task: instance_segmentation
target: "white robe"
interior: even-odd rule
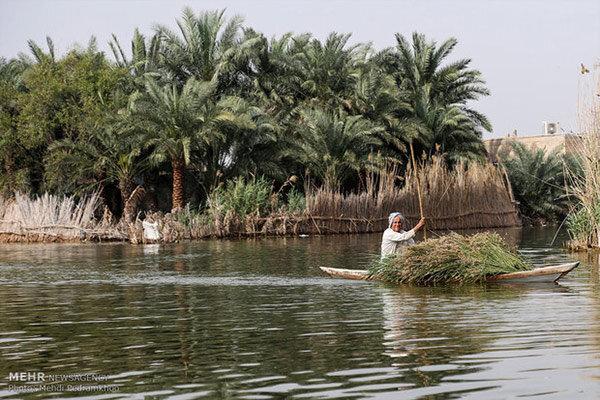
[[[381,258],[394,254],[401,252],[403,248],[415,244],[413,238],[415,235],[414,229],[407,231],[402,230],[396,233],[392,228],[387,228],[383,234],[381,246]]]

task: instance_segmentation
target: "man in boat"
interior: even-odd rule
[[[389,227],[384,231],[382,239],[381,250],[381,258],[394,254],[399,253],[406,247],[415,244],[414,237],[417,231],[421,229],[425,224],[425,218],[421,218],[417,224],[413,228],[408,231],[403,230],[403,226],[406,226],[406,221],[400,212],[394,212],[389,215]]]

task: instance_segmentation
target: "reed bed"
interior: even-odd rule
[[[600,68],[596,67],[595,74],[579,101],[579,111],[578,120],[582,134],[581,140],[573,143],[573,152],[579,160],[581,171],[567,171],[569,177],[571,194],[579,201],[578,207],[570,213],[568,220],[568,229],[571,236],[569,247],[576,250],[592,247],[596,248],[600,247],[600,97],[596,94],[600,92]]]
[[[115,228],[99,222],[95,218],[95,214],[100,204],[99,194],[95,193],[77,200],[72,196],[65,197],[46,194],[33,198],[21,193],[16,193],[13,199],[0,198],[0,240],[8,242],[17,241],[33,242],[38,241],[70,241],[110,239],[126,239]]]
[[[386,258],[374,264],[369,271],[371,275],[388,282],[418,285],[437,285],[449,283],[459,284],[484,282],[488,277],[499,274],[528,270],[532,268],[530,264],[523,260],[498,234],[490,233],[481,233],[470,236],[464,236],[454,233],[435,239],[431,239],[407,248],[400,254]]]
[[[429,229],[445,230],[520,226],[518,212],[504,170],[489,163],[472,163],[468,165],[460,163],[452,169],[448,169],[442,157],[436,156],[431,161],[414,169],[409,167],[406,175],[404,187],[398,189],[394,182],[396,177],[394,168],[380,176],[378,186],[359,194],[344,195],[338,192],[322,189],[307,193],[306,199],[308,215],[333,217],[339,221],[331,221],[334,230],[337,223],[344,219],[359,221],[369,221],[374,231],[381,231],[387,227],[387,216],[392,211],[401,211],[412,225],[417,222],[420,217],[417,185],[421,185],[421,190],[424,197],[424,212]]]
[[[428,220],[428,227],[432,229],[463,229],[519,226],[520,222],[516,205],[510,189],[510,184],[504,170],[489,163],[472,163],[468,165],[460,163],[450,170],[446,169],[442,157],[434,157],[433,162],[424,168],[409,169],[406,184],[402,191],[402,203],[405,216],[416,221],[419,216],[419,206],[416,194],[416,188],[419,183],[424,194],[424,213]]]
[[[148,222],[157,222],[162,243],[192,239],[275,235],[322,234],[345,234],[379,232],[387,228],[387,216],[392,211],[401,211],[412,224],[419,219],[419,206],[416,185],[420,184],[425,200],[425,213],[428,229],[462,229],[518,226],[520,222],[503,170],[489,164],[472,163],[467,166],[460,164],[449,170],[440,156],[432,160],[414,170],[409,167],[402,187],[397,166],[392,165],[370,174],[366,178],[366,190],[361,193],[344,194],[338,191],[321,188],[305,189],[305,195],[295,192],[282,204],[278,193],[270,191],[270,184],[259,179],[243,182],[239,180],[219,189],[211,199],[207,210],[192,210],[188,207],[175,214],[152,213],[145,216]],[[106,239],[128,240],[134,243],[145,243],[142,220],[115,224],[110,216],[94,219],[101,201],[96,193],[76,201],[75,197],[60,197],[46,194],[34,199],[18,192],[12,200],[0,198],[0,236],[0,241],[40,241]]]
[[[402,211],[412,224],[419,219],[419,206],[416,188],[417,182],[421,184],[425,200],[425,213],[428,229],[458,229],[508,227],[521,225],[504,171],[490,164],[473,163],[468,166],[461,164],[449,170],[442,157],[435,157],[432,161],[419,167],[416,172],[409,168],[403,188],[398,185],[399,176],[397,166],[392,165],[367,176],[365,192],[347,194],[324,188],[307,188],[305,196],[300,203],[305,204],[305,209],[291,211],[288,204],[272,208],[277,203],[276,194],[268,195],[258,181],[233,182],[231,188],[220,189],[225,195],[215,197],[207,211],[197,212],[186,209],[176,215],[158,213],[150,216],[150,220],[158,222],[162,240],[167,242],[188,239],[282,235],[315,234],[346,234],[380,232],[387,228],[389,212],[397,210]],[[143,241],[139,220],[129,232],[133,243]],[[254,186],[261,187],[261,196],[246,195]],[[234,207],[228,203],[244,205]]]

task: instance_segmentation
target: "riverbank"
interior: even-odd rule
[[[292,208],[289,194],[286,202],[281,200],[278,192],[269,192],[269,187],[258,181],[236,181],[219,190],[204,210],[194,210],[189,207],[170,213],[144,211],[129,223],[124,217],[118,222],[96,194],[81,198],[55,196],[47,194],[33,198],[20,193],[10,200],[0,199],[0,242],[47,242],[128,241],[132,243],[170,243],[185,240],[216,238],[376,233],[387,229],[389,212],[401,209],[410,227],[420,219],[419,188],[426,200],[423,211],[427,219],[427,228],[434,230],[484,229],[522,226],[504,171],[490,164],[457,165],[449,170],[441,157],[414,172],[409,167],[402,188],[395,184],[396,170],[380,174],[377,180],[362,193],[344,193],[326,188],[306,189],[297,205]],[[260,191],[261,196],[248,195]]]

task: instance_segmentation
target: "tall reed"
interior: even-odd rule
[[[570,245],[574,248],[600,247],[600,95],[600,67],[596,67],[595,75],[584,85],[585,89],[579,100],[578,119],[582,140],[574,144],[574,153],[580,159],[581,173],[574,171],[568,171],[572,194],[579,200],[579,208],[573,211],[568,220],[568,227],[572,239]]]
[[[364,219],[372,221],[380,231],[387,226],[387,215],[393,211],[401,211],[411,223],[415,223],[420,216],[417,187],[420,183],[424,199],[424,211],[428,227],[432,229],[461,229],[520,226],[517,211],[504,170],[488,163],[457,164],[453,169],[448,169],[442,156],[434,156],[432,160],[413,169],[409,166],[402,188],[397,187],[397,169],[392,167],[380,174],[376,181],[367,184],[367,191],[357,194],[345,194],[320,188],[306,194],[307,213],[314,216],[327,216],[337,218]]]
[[[67,240],[85,238],[89,232],[100,227],[100,223],[93,217],[100,204],[99,194],[95,193],[77,200],[74,196],[66,197],[51,195],[46,193],[38,197],[32,198],[24,194],[16,192],[12,199],[0,198],[0,234],[28,236],[40,235],[44,237],[56,237]]]

